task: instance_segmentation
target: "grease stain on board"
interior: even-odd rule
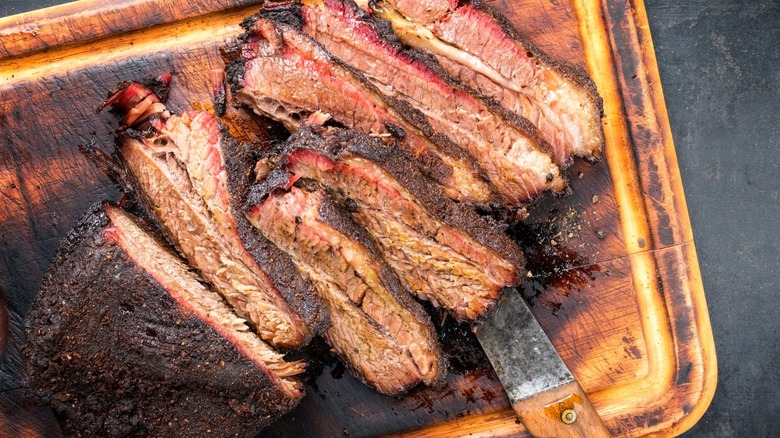
[[[575,249],[582,227],[582,218],[577,210],[570,208],[561,211],[553,209],[546,221],[538,223],[520,223],[510,227],[509,234],[521,247],[526,257],[526,268],[530,272],[520,289],[530,306],[540,305],[548,309],[554,317],[559,314],[564,303],[548,292],[553,290],[563,297],[568,297],[572,290],[582,287],[595,280],[595,273],[605,271],[600,265],[591,263],[584,248],[581,252]]]

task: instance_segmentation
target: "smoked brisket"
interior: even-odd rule
[[[257,112],[280,120],[293,131],[312,113],[318,110],[329,114],[337,122],[393,143],[399,148],[409,151],[425,173],[444,188],[444,192],[451,198],[483,206],[491,206],[497,201],[494,189],[485,179],[483,171],[469,154],[443,136],[435,133],[423,115],[402,101],[383,95],[365,77],[337,58],[285,20],[271,20],[257,14],[244,22],[248,32],[241,37],[241,58],[228,66],[228,79],[236,97],[250,106]]]
[[[307,274],[317,288],[330,312],[332,325],[323,336],[352,372],[367,384],[387,395],[395,395],[422,382],[429,384],[437,383],[446,373],[435,331],[427,314],[409,295],[383,261],[370,238],[320,191],[313,191],[289,185],[286,172],[273,171],[264,182],[254,187],[247,204],[248,219],[268,238],[290,255],[300,270]]]
[[[402,155],[388,145],[352,130],[305,125],[281,147],[279,163],[298,176],[315,180],[328,189],[340,203],[347,206],[354,220],[369,232],[392,268],[418,297],[446,309],[460,321],[475,321],[486,315],[497,301],[504,288],[517,285],[524,277],[522,252],[502,231],[499,223],[480,216],[465,206],[449,200]]]
[[[65,239],[43,281],[41,288],[25,320],[28,343],[24,350],[31,401],[52,407],[67,436],[82,437],[162,436],[175,437],[235,436],[252,438],[265,425],[297,404],[302,396],[302,384],[293,377],[304,371],[302,362],[287,362],[252,332],[242,319],[236,317],[219,296],[201,284],[201,280],[130,215],[110,204],[95,205]]]
[[[189,111],[179,115],[159,114],[148,121],[153,127],[142,133],[130,129],[118,140],[117,153],[129,188],[161,226],[169,240],[242,317],[248,320],[262,338],[278,347],[293,348],[303,345],[314,335],[323,330],[327,322],[327,315],[312,285],[301,277],[288,257],[260,235],[246,220],[240,210],[253,177],[253,153],[249,145],[236,142],[222,129],[216,117],[206,111]],[[128,87],[118,93],[138,92]],[[124,108],[129,114],[133,108]]]
[[[266,4],[265,15],[279,20],[300,22],[302,31],[324,46],[330,53],[348,63],[376,84],[378,89],[384,93],[407,102],[425,115],[435,130],[447,136],[471,154],[484,171],[506,205],[517,208],[547,190],[560,191],[567,187],[558,167],[543,149],[550,147],[537,139],[535,130],[529,122],[473,95],[471,91],[449,76],[430,54],[417,49],[409,49],[402,45],[383,20],[376,20],[350,0],[303,0],[301,5],[273,6]]]
[[[480,93],[531,121],[537,128],[540,135],[553,146],[553,157],[560,166],[567,166],[574,155],[591,160],[598,160],[603,154],[604,136],[601,125],[602,103],[594,84],[583,70],[563,65],[551,59],[523,37],[508,21],[481,0],[357,0],[361,6],[390,21],[395,33],[408,45],[431,51],[450,74]]]

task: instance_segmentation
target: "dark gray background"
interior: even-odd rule
[[[780,7],[779,1],[647,0],[648,14],[698,253],[718,355],[719,381],[715,397],[708,412],[686,436],[705,437],[757,437],[780,436],[780,405],[776,396],[780,383],[777,364],[780,360],[778,310],[780,220],[778,139],[780,132]]]
[[[645,0],[695,238],[717,349],[719,373],[718,388],[710,408],[701,421],[684,437],[757,437],[780,436],[779,370],[780,354],[778,320],[774,312],[778,311],[780,220],[778,138],[780,134],[780,2],[776,0]],[[0,0],[0,17],[64,2],[59,0]]]

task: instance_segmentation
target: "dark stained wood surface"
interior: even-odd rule
[[[525,223],[508,230],[526,250],[531,275],[521,289],[532,310],[615,435],[676,434],[690,427],[702,414],[714,391],[715,365],[710,329],[683,192],[642,4],[626,0],[608,1],[490,1],[545,51],[562,60],[588,68],[606,102],[607,160],[595,165],[578,162],[567,171],[574,194],[565,198],[541,200]],[[77,145],[92,143],[111,149],[115,122],[111,114],[95,112],[108,91],[119,82],[175,71],[168,107],[177,110],[210,106],[208,71],[223,65],[219,49],[239,32],[238,23],[258,8],[245,1],[199,1],[183,12],[162,0],[108,3],[88,0],[0,21],[3,48],[0,54],[0,237],[0,283],[8,305],[9,327],[6,350],[0,362],[0,409],[18,424],[26,408],[17,407],[21,386],[21,322],[58,243],[90,203],[119,198],[114,186],[79,153]],[[489,364],[467,329],[446,320],[440,334],[452,368],[448,381],[440,388],[418,388],[398,400],[380,396],[350,377],[324,349],[314,349],[309,394],[301,406],[264,431],[262,436],[368,436],[398,434],[509,436],[523,433]],[[50,416],[30,416],[51,424]],[[38,37],[29,39],[29,28],[35,28]]]
[[[124,33],[166,23],[172,23],[178,21],[244,6],[263,3],[257,0],[190,0],[186,2],[179,2],[168,0],[158,0],[152,3],[145,1],[104,0],[89,2],[75,2],[44,10],[6,18],[0,31],[0,41],[7,42],[0,45],[0,59],[20,55],[28,55],[35,52],[72,43],[80,44],[103,37]]]

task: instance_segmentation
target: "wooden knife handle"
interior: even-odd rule
[[[611,436],[610,432],[577,382],[575,381],[551,390],[541,393],[515,404],[513,408],[531,436],[537,438],[555,438],[578,437],[598,438]]]

